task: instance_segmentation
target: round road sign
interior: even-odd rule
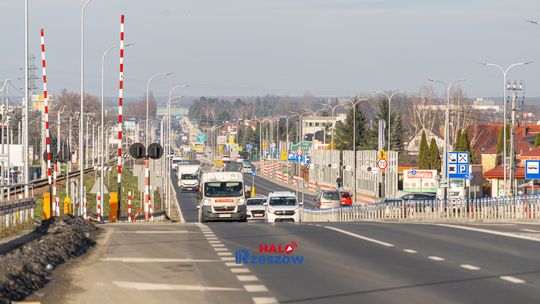
[[[299,147],[299,148],[296,149],[296,154],[298,155],[302,155],[303,153],[303,149]]]
[[[386,169],[388,165],[388,163],[386,159],[379,159],[377,162],[377,167],[382,170],[382,169]]]

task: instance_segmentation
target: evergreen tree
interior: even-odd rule
[[[470,156],[469,161],[471,162],[469,163],[474,163],[476,160],[476,156],[472,147],[470,143],[470,140],[468,136],[468,132],[467,129],[464,129],[462,133],[462,142],[463,146],[464,146],[462,151],[466,151],[469,152]]]
[[[421,139],[419,147],[418,161],[418,165],[419,169],[430,169],[429,152],[429,148],[425,131],[422,131]]]
[[[464,150],[462,139],[462,131],[460,128],[457,133],[457,135],[455,139],[454,146],[454,151],[464,151],[463,148]]]
[[[540,146],[540,133],[537,133],[535,139],[534,147],[536,147]]]
[[[336,149],[341,150],[353,150],[354,125],[353,118],[353,108],[348,113],[344,122],[338,122],[335,127],[335,138]],[[356,121],[356,149],[374,149],[373,143],[374,141],[376,146],[376,136],[374,136],[374,132],[368,129],[366,125],[366,119],[362,111],[359,106],[357,106],[355,115]],[[327,135],[326,139],[329,143],[331,139]]]
[[[441,167],[441,158],[439,153],[439,149],[436,142],[435,138],[432,138],[430,143],[429,150],[429,157],[430,169],[440,171]]]
[[[390,134],[391,132],[391,150],[395,151],[402,152],[404,147],[404,141],[405,129],[403,125],[401,112],[394,112],[392,115],[392,120]]]
[[[497,147],[497,151],[496,149],[497,156],[501,155],[503,152],[504,143],[503,140],[503,129],[501,126],[501,129],[499,133]],[[510,137],[510,127],[511,126],[507,125],[506,130],[506,139],[507,145],[506,144],[507,155],[509,152],[510,145],[509,145],[508,141]]]

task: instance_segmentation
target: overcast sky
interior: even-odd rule
[[[510,79],[525,80],[529,96],[540,96],[540,27],[524,22],[528,19],[540,20],[540,0],[218,0],[93,0],[87,8],[85,30],[86,92],[96,94],[100,93],[100,59],[105,48],[118,43],[120,14],[126,15],[126,41],[137,44],[126,49],[125,76],[125,96],[138,96],[144,94],[147,80],[153,73],[175,71],[175,76],[154,80],[150,88],[158,95],[166,95],[173,85],[186,82],[191,86],[181,92],[187,95],[250,95],[273,94],[298,96],[307,93],[320,96],[349,96],[378,90],[405,89],[414,93],[430,78],[445,80],[468,78],[463,87],[469,96],[501,96],[502,76],[499,71],[479,65],[482,60],[505,65],[529,59],[535,64],[517,68],[509,74]],[[54,93],[64,88],[80,91],[80,11],[84,0],[30,0],[30,52],[38,58],[36,64],[40,64],[39,29],[44,26],[46,34],[49,91]],[[24,61],[23,0],[0,0],[0,79],[21,77]],[[118,85],[118,52],[110,52],[106,64],[106,96],[115,96]]]

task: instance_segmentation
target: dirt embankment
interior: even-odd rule
[[[46,284],[49,280],[53,270],[56,266],[72,258],[84,254],[94,243],[96,228],[93,224],[86,221],[79,217],[64,216],[43,221],[36,229],[41,236],[23,245],[0,256],[0,303],[8,303],[12,300],[21,300]]]

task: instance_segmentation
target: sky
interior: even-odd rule
[[[187,82],[190,87],[177,90],[175,95],[202,96],[243,96],[272,94],[281,95],[350,96],[367,94],[376,90],[405,90],[414,93],[427,83],[428,78],[446,81],[467,78],[462,87],[469,97],[502,95],[503,74],[494,68],[482,66],[480,62],[493,62],[505,67],[515,62],[535,61],[529,65],[518,67],[509,72],[508,80],[525,80],[528,96],[540,96],[540,26],[527,23],[526,20],[540,20],[540,0],[233,0],[93,0],[87,8],[85,18],[85,93],[100,95],[101,55],[106,48],[119,43],[120,15],[125,14],[126,41],[135,44],[125,50],[125,96],[134,97],[144,95],[148,78],[156,73],[175,72],[172,76],[152,80],[151,89],[158,96],[168,95],[170,87]],[[36,64],[40,64],[40,28],[44,26],[46,35],[48,90],[53,94],[63,89],[80,92],[80,17],[83,0],[30,0],[30,53],[38,58]],[[24,9],[22,0],[0,0],[0,79],[9,78],[22,88],[24,58]],[[109,54],[105,62],[105,96],[117,96],[119,56],[115,50]],[[436,85],[439,94],[444,94],[443,86]]]

